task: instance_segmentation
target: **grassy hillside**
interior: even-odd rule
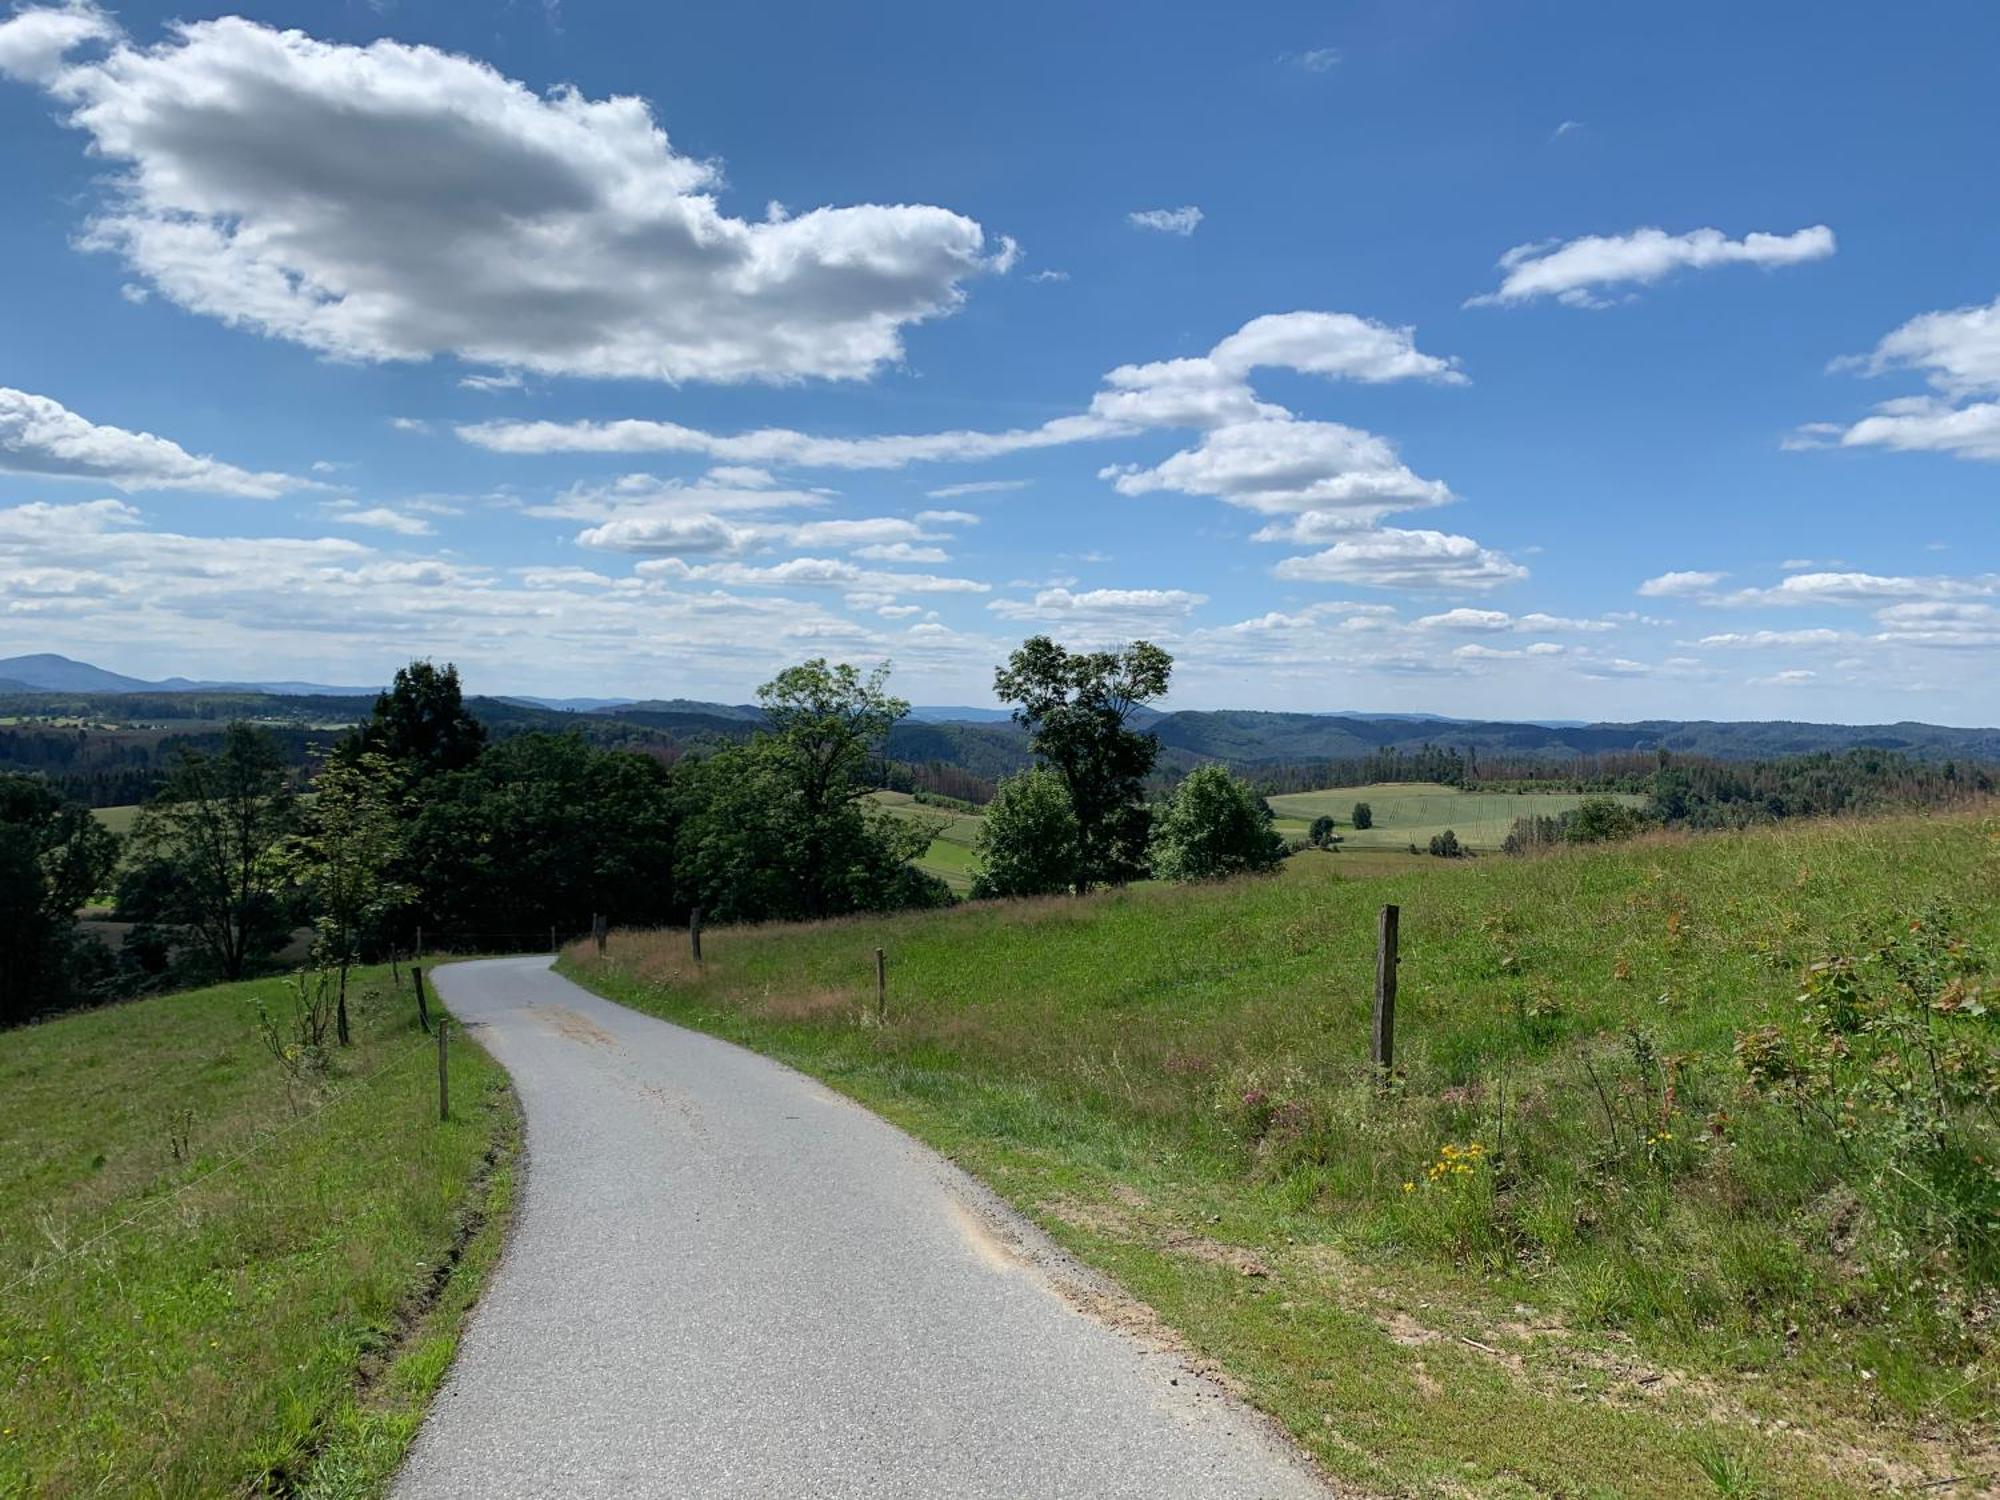
[[[455,1346],[456,1327],[497,1247],[508,1196],[514,1109],[501,1072],[460,1032],[451,1053],[454,1119],[437,1122],[435,1049],[417,1028],[409,991],[393,992],[386,972],[361,971],[351,992],[356,1046],[337,1053],[329,1075],[289,1080],[258,1036],[256,1001],[282,1011],[283,981],[262,980],[140,1001],[0,1034],[0,1496],[225,1496],[273,1485],[286,1493],[329,1497],[374,1495],[400,1455]]]
[[[1377,783],[1368,786],[1275,796],[1269,799],[1284,834],[1303,837],[1312,820],[1323,814],[1335,817],[1345,847],[1360,849],[1426,846],[1431,837],[1450,828],[1468,848],[1485,851],[1498,850],[1517,817],[1555,816],[1579,806],[1586,798],[1568,793],[1467,792],[1450,786],[1426,783]],[[1370,830],[1354,829],[1350,816],[1357,801],[1369,803],[1374,821]],[[1621,796],[1615,800],[1642,807],[1648,799],[1638,796]]]
[[[1341,856],[1294,860],[1281,878],[795,927],[710,931],[697,977],[678,934],[614,933],[606,960],[573,949],[569,970],[616,999],[748,1043],[819,1075],[948,1151],[1145,1300],[1341,1477],[1396,1494],[1474,1496],[1846,1495],[1928,1484],[1931,1495],[1986,1493],[2000,1462],[1995,1436],[2000,1285],[2000,1140],[1990,1103],[1953,1112],[1949,1151],[1925,1151],[1875,1099],[1925,1086],[1920,1064],[1865,1027],[1842,1043],[1868,1064],[1853,1094],[1759,1093],[1787,1039],[1844,1006],[1862,1016],[1901,985],[1950,1040],[1933,1055],[1995,1089],[1993,1022],[1975,1004],[2000,952],[2000,819],[1960,814],[1687,838],[1346,880]],[[1375,917],[1384,900],[1402,905],[1399,1080],[1381,1090],[1366,1063]],[[871,952],[890,953],[891,1018],[873,1024]]]

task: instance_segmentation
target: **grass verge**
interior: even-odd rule
[[[503,1072],[460,1031],[451,1050],[453,1119],[437,1121],[435,1049],[418,1028],[409,987],[372,968],[350,977],[354,1046],[333,1050],[328,1070],[290,1079],[259,1036],[257,1002],[283,1015],[287,981],[271,978],[137,1001],[0,1035],[0,1451],[0,1494],[205,1496],[250,1493],[355,1497],[379,1493],[449,1363],[459,1323],[497,1253],[511,1196],[518,1115]]]
[[[571,948],[563,968],[610,998],[750,1045],[821,1077],[947,1152],[1152,1306],[1339,1478],[1398,1495],[1620,1496],[1976,1494],[2000,1484],[1995,1329],[2000,1312],[1989,1259],[1992,1113],[1969,1110],[1951,1126],[1987,1169],[1966,1179],[1970,1216],[1920,1213],[1895,1196],[1909,1157],[1868,1157],[1869,1141],[1753,1089],[1733,1050],[1744,1032],[1801,1025],[1801,971],[1833,954],[1888,971],[1874,956],[1939,923],[1989,988],[2000,934],[2000,824],[1984,815],[1810,825],[1345,880],[1333,857],[1271,879],[788,927],[710,930],[698,974],[678,933],[614,933],[605,959]],[[1399,1084],[1379,1091],[1365,1068],[1375,909],[1386,900],[1404,907]],[[874,1020],[872,952],[890,953],[890,1016]]]

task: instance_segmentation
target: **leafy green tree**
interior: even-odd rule
[[[402,770],[384,754],[366,751],[352,757],[332,759],[314,781],[314,797],[302,830],[288,841],[283,858],[292,879],[303,891],[314,916],[318,962],[337,971],[336,1028],[340,1044],[350,1043],[347,997],[348,970],[358,959],[361,933],[407,899],[410,893],[391,873],[404,845]]]
[[[1452,829],[1446,829],[1442,833],[1432,836],[1428,845],[1429,853],[1433,856],[1445,858],[1461,858],[1466,852]]]
[[[1573,842],[1606,842],[1629,838],[1645,827],[1649,821],[1640,810],[1608,797],[1588,797],[1565,816],[1567,837]]]
[[[972,889],[974,898],[1007,897],[1058,894],[1072,889],[1076,882],[1079,853],[1078,828],[1066,785],[1056,771],[1039,765],[1002,780],[985,811],[975,845],[976,867]]]
[[[1309,826],[1308,841],[1314,848],[1327,848],[1334,840],[1336,821],[1331,815],[1323,814],[1315,818]]]
[[[892,727],[910,711],[908,703],[887,693],[887,663],[865,675],[849,664],[830,665],[823,657],[786,669],[757,690],[767,726],[752,744],[781,800],[798,847],[795,863],[806,916],[820,916],[844,904],[835,889],[846,877],[842,865],[859,822],[853,808],[881,779],[868,773]]]
[[[1144,779],[1156,764],[1158,740],[1129,727],[1134,712],[1166,692],[1172,670],[1172,656],[1153,644],[1139,640],[1118,651],[1072,653],[1045,635],[1027,639],[996,672],[995,689],[999,701],[1015,705],[1014,719],[1030,732],[1035,753],[1063,779],[1078,829],[1078,856],[1072,888],[1081,895],[1099,883],[1120,883],[1144,874],[1149,817],[1142,801]]]
[[[1366,802],[1356,801],[1351,816],[1352,825],[1357,831],[1371,829],[1373,825],[1372,807]]]
[[[1220,765],[1205,765],[1191,772],[1174,792],[1155,827],[1152,840],[1153,870],[1160,878],[1181,881],[1204,880],[1275,869],[1285,856],[1285,841],[1274,831],[1272,809],[1244,780]]]
[[[594,913],[624,924],[667,922],[680,905],[672,862],[677,817],[666,767],[648,755],[595,749],[575,732],[562,735],[523,733],[492,746],[472,765],[425,782],[396,870],[396,879],[417,893],[402,915],[438,934],[496,940],[541,935],[553,924],[570,931],[585,931]]]
[[[479,757],[486,745],[486,730],[465,708],[456,665],[448,664],[441,670],[428,660],[417,660],[398,670],[389,690],[377,696],[370,720],[360,727],[344,749],[347,758],[372,751],[398,763],[414,782],[438,773],[465,769]]]
[[[82,998],[85,959],[74,931],[74,914],[108,881],[117,858],[118,841],[83,807],[64,801],[40,778],[23,775],[0,775],[0,1026],[13,1025],[46,1011],[60,1009]]]
[[[280,744],[273,736],[251,724],[230,723],[218,752],[184,751],[157,796],[142,809],[132,832],[133,857],[118,890],[121,915],[177,927],[226,979],[240,978],[250,959],[275,950],[285,942],[290,926],[284,900],[286,876],[276,850],[295,827],[297,806]]]

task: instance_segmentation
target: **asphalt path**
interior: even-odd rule
[[[547,957],[453,964],[433,974],[440,996],[512,1075],[525,1109],[525,1171],[512,1234],[446,1382],[393,1487],[393,1500],[507,1500],[511,1497],[931,1497],[1300,1500],[1329,1493],[1259,1417],[1192,1370],[1132,1307],[938,1155],[824,1086],[756,1054],[607,1002],[551,973]]]

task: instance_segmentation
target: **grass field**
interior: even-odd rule
[[[910,794],[890,791],[871,793],[871,800],[895,815],[926,820],[944,825],[917,866],[942,879],[960,896],[968,895],[971,887],[975,863],[973,850],[982,820],[979,816],[919,803]]]
[[[134,804],[93,809],[93,815],[108,830],[121,836],[129,834],[140,810],[139,805]]]
[[[277,1001],[283,982],[269,979],[138,1001],[0,1034],[0,1459],[0,1495],[189,1497],[272,1492],[326,1499],[379,1494],[453,1353],[458,1325],[500,1243],[511,1187],[514,1104],[499,1069],[460,1033],[451,1054],[454,1119],[437,1122],[435,1049],[417,1028],[409,991],[392,992],[386,971],[359,971],[351,989],[356,1045],[338,1055],[328,1079],[291,1085],[257,1035],[252,997]]]
[[[1303,837],[1313,819],[1324,814],[1335,817],[1345,848],[1405,848],[1413,842],[1424,848],[1432,836],[1450,828],[1463,845],[1479,851],[1498,850],[1517,818],[1533,815],[1554,816],[1579,806],[1586,798],[1577,794],[1537,792],[1467,792],[1447,785],[1426,783],[1382,783],[1365,786],[1276,796],[1269,799],[1281,831],[1289,837]],[[1353,828],[1351,817],[1355,802],[1369,803],[1374,825],[1365,831]],[[1615,799],[1634,806],[1645,805],[1645,797],[1622,795]]]
[[[614,933],[605,961],[572,948],[566,968],[610,997],[764,1050],[828,1081],[946,1151],[1147,1302],[1339,1477],[1378,1493],[1456,1497],[1985,1494],[2000,1482],[1996,1139],[1991,1113],[1972,1118],[1965,1191],[1987,1206],[1943,1232],[1874,1156],[1868,1120],[1835,1130],[1751,1091],[1731,1050],[1740,1032],[1799,1023],[1806,965],[1927,932],[1948,930],[1991,982],[2000,941],[2000,818],[1959,814],[1644,842],[1524,860],[1436,861],[1363,883],[1338,877],[1346,855],[1295,859],[1282,877],[788,927],[710,930],[697,976],[679,934]],[[1398,1085],[1382,1091],[1366,1065],[1375,911],[1384,900],[1403,907]],[[890,953],[891,1017],[872,1023],[872,955]]]

